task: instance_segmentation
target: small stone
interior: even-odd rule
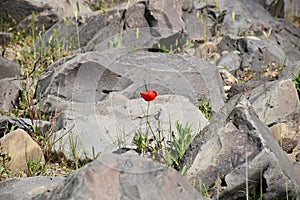
[[[37,163],[41,162],[43,163],[45,162],[42,150],[38,144],[23,130],[19,129],[6,134],[4,137],[0,138],[0,149],[2,154],[7,154],[11,159],[7,164],[8,168],[14,173],[18,173],[20,171],[26,171],[28,167],[27,166],[27,161],[31,158],[33,162]]]
[[[288,153],[292,153],[293,149],[297,146],[298,141],[290,138],[282,138],[281,145],[283,150]]]

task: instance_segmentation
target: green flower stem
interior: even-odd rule
[[[145,117],[146,117],[146,141],[148,141],[149,128],[151,132],[155,141],[158,143],[157,139],[153,130],[150,124],[149,119],[150,102],[151,101],[148,101],[147,110]]]

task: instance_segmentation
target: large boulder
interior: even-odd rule
[[[77,148],[77,153],[82,156],[85,151],[90,155],[93,147],[97,152],[102,152],[106,149],[116,148],[120,137],[126,140],[124,146],[130,145],[134,134],[140,128],[145,129],[141,125],[145,125],[144,116],[146,105],[140,97],[139,93],[145,90],[145,83],[149,89],[156,90],[159,96],[152,104],[156,106],[151,111],[151,116],[157,113],[161,113],[159,120],[165,133],[169,133],[170,125],[174,128],[176,121],[190,124],[194,133],[202,129],[207,122],[198,108],[201,98],[211,104],[213,112],[217,112],[224,103],[224,96],[219,74],[215,66],[198,58],[141,51],[129,51],[121,48],[103,52],[92,52],[81,54],[59,61],[48,68],[39,80],[36,91],[36,97],[40,103],[41,109],[47,112],[58,112],[62,111],[57,123],[58,132],[54,134],[56,138],[62,137],[63,141],[56,149],[64,148],[64,152],[70,157],[72,150],[70,146],[69,135],[81,148]],[[152,123],[157,124],[157,119],[151,117]]]
[[[112,154],[105,154],[100,156],[99,160],[96,160],[88,164],[72,174],[67,178],[53,190],[44,192],[42,195],[38,195],[32,199],[38,200],[63,199],[149,199],[165,199],[169,200],[178,199],[186,200],[197,199],[201,199],[197,192],[192,188],[190,183],[182,176],[178,172],[163,165],[142,157],[129,155],[123,156]]]
[[[246,198],[246,195],[251,196],[258,196],[264,199],[279,199],[287,197],[292,198],[297,198],[300,181],[299,175],[277,142],[268,128],[257,116],[250,104],[244,96],[238,95],[230,100],[213,118],[209,125],[199,134],[195,137],[185,154],[181,167],[187,167],[187,173],[186,175],[189,180],[194,182],[197,189],[201,188],[203,183],[208,188],[213,182],[214,187],[210,189],[212,196],[217,196],[221,199],[231,199]]]
[[[72,102],[87,103],[94,102],[98,102],[104,99],[112,92],[120,92],[130,99],[139,98],[139,93],[145,89],[145,83],[150,88],[156,90],[160,95],[169,94],[181,95],[187,98],[196,106],[200,105],[199,99],[201,98],[210,103],[214,112],[218,111],[224,103],[224,93],[221,79],[216,66],[196,57],[190,57],[178,55],[155,53],[144,51],[129,51],[123,48],[118,48],[103,52],[90,52],[82,54],[77,54],[63,59],[48,67],[46,71],[42,74],[38,82],[35,96],[40,102],[41,109],[49,112],[61,111]]]
[[[10,179],[3,181],[0,182],[1,193],[0,194],[0,199],[11,200],[19,199],[26,200],[30,200],[35,196],[39,194],[41,194],[47,191],[52,190],[60,183],[65,179],[62,177],[52,177],[38,176],[34,176],[36,177],[22,178],[16,178]]]
[[[51,27],[56,21],[65,17],[70,17],[75,15],[75,13],[79,14],[88,12],[92,12],[91,11],[87,2],[80,0],[62,0],[64,1],[50,0],[39,1],[29,0],[18,0],[14,1],[0,1],[0,7],[1,13],[4,13],[0,16],[0,20],[10,24],[10,25],[14,27],[18,26],[23,29],[32,29],[30,28],[39,29],[41,32],[43,27],[47,29]],[[32,19],[36,20],[33,24]],[[29,27],[33,25],[36,27]],[[31,15],[34,13],[34,16]]]
[[[175,126],[177,122],[184,124],[188,124],[191,128],[193,136],[198,131],[204,128],[207,123],[207,119],[203,115],[188,99],[182,96],[174,95],[160,95],[150,104],[149,109],[147,102],[140,98],[130,100],[123,95],[116,93],[110,95],[107,99],[100,102],[92,103],[74,103],[61,112],[56,124],[56,132],[53,133],[54,139],[60,138],[60,142],[54,145],[55,151],[61,151],[71,160],[78,158],[83,159],[85,155],[92,159],[94,153],[113,152],[120,148],[137,148],[132,144],[134,136],[139,132],[145,134],[147,129],[147,121],[149,122],[156,137],[165,138],[167,141],[170,137],[173,130],[176,135]],[[153,133],[149,131],[149,138],[153,138]]]
[[[67,50],[72,50],[87,51],[95,50],[97,45],[100,43],[118,38],[121,40],[128,35],[141,38],[143,39],[136,42],[139,48],[145,46],[150,47],[154,44],[146,38],[150,36],[156,40],[163,37],[167,37],[182,31],[185,30],[185,24],[182,19],[183,13],[190,12],[193,8],[193,0],[168,0],[166,1],[153,0],[149,1],[133,1],[128,4],[128,2],[106,10],[107,11],[98,11],[78,16],[78,20],[74,17],[70,17],[65,20],[61,20],[48,30],[36,45],[44,47],[44,44],[48,45],[48,40],[52,44],[59,43],[64,45],[61,47]],[[127,43],[133,42],[131,37]],[[137,36],[135,35],[141,34],[141,36]]]

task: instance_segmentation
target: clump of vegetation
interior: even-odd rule
[[[32,18],[29,30],[19,30],[11,27],[7,24],[4,26],[0,26],[2,32],[8,32],[12,34],[11,40],[4,44],[0,49],[2,57],[15,62],[21,66],[21,73],[19,77],[19,81],[21,86],[21,91],[17,102],[9,112],[0,111],[0,115],[9,116],[14,116],[20,118],[27,118],[31,120],[32,127],[29,133],[34,141],[38,143],[42,149],[46,163],[34,162],[30,157],[27,161],[27,165],[28,169],[24,172],[21,172],[17,174],[12,174],[7,164],[10,158],[9,155],[0,152],[0,180],[12,177],[44,175],[52,175],[52,171],[60,171],[61,174],[66,175],[90,161],[90,160],[79,161],[79,159],[75,161],[70,161],[63,155],[53,151],[53,146],[60,138],[56,140],[51,137],[53,131],[53,127],[43,132],[37,129],[35,122],[37,120],[44,120],[54,122],[57,117],[58,113],[53,114],[43,112],[36,103],[37,101],[34,96],[37,81],[43,71],[49,66],[61,58],[62,58],[71,54],[70,48],[67,48],[62,45],[58,36],[57,30],[53,29],[53,36],[47,41],[41,41],[45,44],[49,44],[46,49],[44,46],[37,46],[36,44],[38,40],[42,40],[41,36],[45,30],[38,32],[35,23],[35,14],[32,12]],[[19,127],[12,126],[7,128],[4,132],[9,132]]]
[[[299,70],[297,75],[294,75],[293,80],[294,83],[297,91],[298,92],[298,96],[300,99],[300,70]]]
[[[168,152],[167,152],[169,160],[168,165],[174,167],[174,166],[177,167],[180,163],[186,150],[191,142],[193,137],[191,128],[188,123],[184,126],[178,122],[176,124],[176,129],[178,134],[178,138],[177,138],[172,130],[171,135],[170,147],[168,148]]]
[[[212,112],[212,107],[209,102],[207,102],[203,99],[202,98],[198,100],[200,101],[199,109],[204,115],[208,120],[210,120],[212,116],[213,110]]]
[[[162,130],[157,129],[157,133],[153,133],[155,137],[148,137],[148,134],[141,131],[137,132],[133,139],[133,144],[136,145],[136,149],[138,153],[149,156],[151,158],[155,161],[163,163],[173,168],[177,167],[182,159],[184,154],[190,143],[193,137],[191,128],[187,123],[184,127],[180,122],[176,122],[176,127],[177,137],[174,131],[170,131],[169,135],[170,139],[169,141],[166,141],[162,134],[161,135]]]
[[[174,131],[171,130],[171,123],[170,125],[169,136],[170,140],[166,141],[165,137],[163,135],[163,131],[161,128],[160,123],[159,116],[154,117],[157,121],[157,128],[153,129],[150,124],[149,115],[150,102],[154,100],[157,96],[157,92],[153,90],[148,90],[145,83],[146,92],[144,93],[141,92],[140,94],[143,99],[148,102],[146,113],[142,108],[146,122],[146,128],[144,134],[141,130],[137,132],[133,139],[133,143],[136,147],[137,152],[144,155],[146,154],[154,160],[162,163],[166,164],[171,167],[175,167],[179,166],[181,160],[185,152],[193,137],[191,127],[187,124],[184,126],[177,121],[176,126],[178,137],[176,137]],[[152,137],[148,137],[151,133]]]

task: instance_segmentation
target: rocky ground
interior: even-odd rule
[[[18,4],[4,2],[0,3],[3,30],[0,34],[1,55],[0,62],[0,112],[0,199],[247,199],[299,199],[300,179],[299,151],[300,109],[300,43],[299,14],[300,6],[297,1],[252,1],[240,0],[232,4],[230,0],[214,1],[171,0],[127,1],[63,1],[60,6],[50,1],[46,3],[25,0]],[[156,91],[158,95],[154,100],[146,102],[139,94],[147,89]]]

